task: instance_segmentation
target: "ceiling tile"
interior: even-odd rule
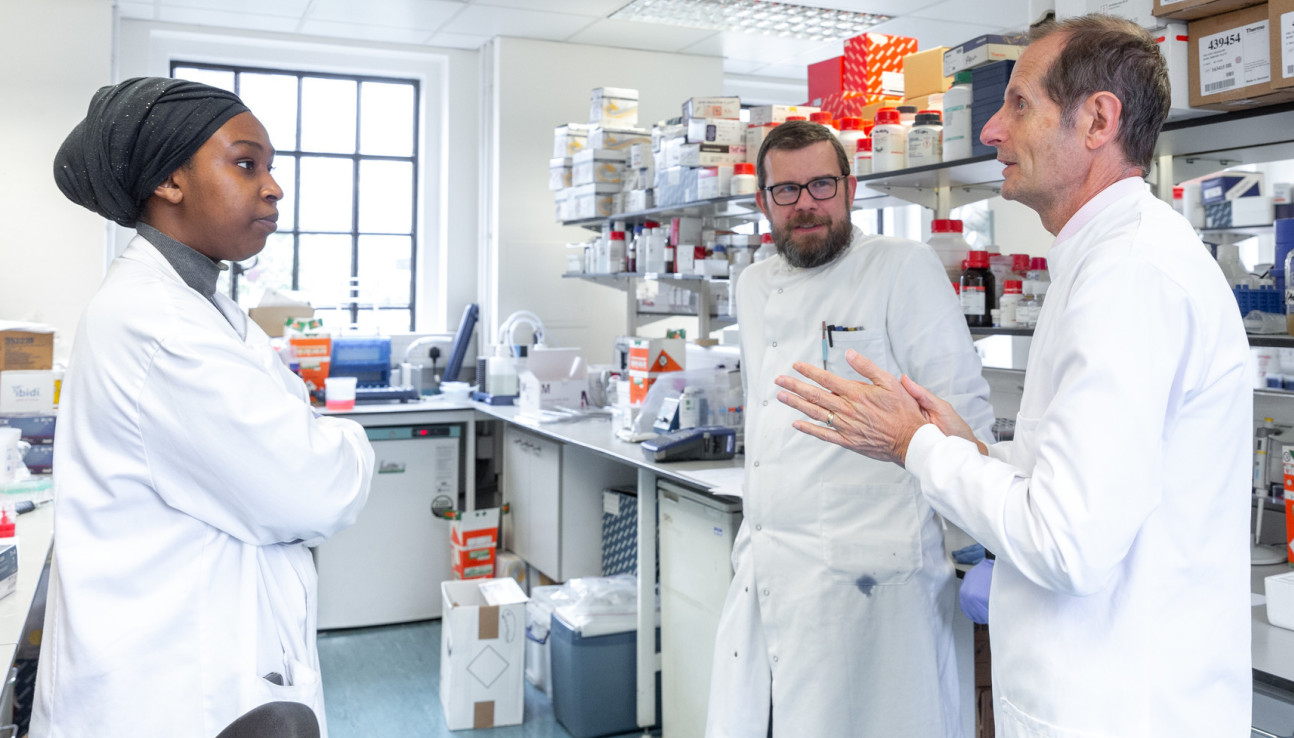
[[[620,46],[637,49],[677,52],[708,37],[715,35],[714,31],[686,27],[606,19],[595,22],[565,40],[577,43],[610,46]]]
[[[155,10],[153,2],[118,2],[116,6],[118,17],[130,19],[143,20],[155,20]]]
[[[276,0],[270,3],[263,0],[161,0],[160,5],[164,7],[204,9],[210,10],[265,15],[299,17],[305,12],[311,0]]]
[[[466,8],[462,3],[445,0],[365,0],[359,3],[352,0],[314,0],[305,16],[306,20],[326,21],[434,31],[438,30],[457,13]]]
[[[723,67],[725,74],[733,74],[744,75],[761,74],[762,69],[769,65],[766,61],[743,60],[727,58],[723,63]]]
[[[439,30],[446,32],[494,37],[501,36],[555,40],[564,40],[590,24],[590,16],[478,5],[468,5]]]
[[[729,31],[725,31],[681,49],[682,52],[751,61],[778,62],[804,54],[821,48],[825,42]]]
[[[1000,33],[1003,29],[999,26],[909,17],[902,17],[875,26],[875,32],[918,38],[921,49],[939,46],[956,46],[979,35],[994,33]]]
[[[296,18],[283,16],[271,16],[255,14],[193,8],[180,8],[163,6],[158,9],[157,20],[174,23],[261,31],[292,32],[297,29],[298,22]]]
[[[416,28],[403,28],[357,23],[347,23],[308,19],[300,24],[299,33],[326,37],[408,44],[423,44],[433,34],[429,31]]]
[[[991,26],[1004,30],[1018,31],[1028,27],[1029,0],[994,0],[989,11],[982,3],[971,0],[944,0],[917,10],[909,11],[909,16],[955,22],[963,22]],[[969,40],[974,35],[968,35],[962,40]],[[924,45],[926,39],[918,37]]]
[[[912,13],[915,10],[941,2],[941,0],[777,0],[785,3],[861,13],[873,13],[896,16]],[[978,4],[977,0],[965,0],[966,2]]]
[[[597,17],[605,17],[618,10],[629,2],[629,0],[468,0],[469,4],[478,5],[528,9]]]

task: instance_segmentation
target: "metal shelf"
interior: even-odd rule
[[[562,225],[599,229],[608,221],[620,220],[637,222],[657,218],[706,215],[716,217],[741,218],[763,217],[755,205],[755,195],[737,195],[697,201],[675,205],[656,207],[644,210],[576,220],[563,221]]]
[[[1002,179],[1002,165],[997,162],[996,152],[971,158],[888,172],[875,173],[858,177],[859,187],[855,197],[855,209],[888,207],[894,205],[918,204],[934,211],[936,219],[946,217],[951,209],[1000,194]]]

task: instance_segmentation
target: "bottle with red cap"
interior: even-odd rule
[[[804,116],[786,116],[786,122],[797,121],[806,121],[809,119]]]
[[[992,312],[996,307],[996,290],[994,277],[989,267],[989,255],[987,251],[971,250],[969,254],[967,267],[960,276],[960,301],[968,326],[973,327],[989,327],[993,325]]]
[[[1032,328],[1036,326],[1049,284],[1046,261],[1045,257],[1033,257],[1030,262],[1030,268],[1023,281],[1022,296],[1021,301],[1017,309],[1017,320],[1021,327]]]
[[[1003,293],[999,301],[999,325],[1004,328],[1010,328],[1019,327],[1017,315],[1017,309],[1022,297],[1022,280],[1016,279],[1005,279]]]
[[[753,262],[758,263],[777,254],[776,247],[771,233],[765,233],[761,235],[759,247],[753,255]]]
[[[847,117],[839,118],[839,130],[838,137],[847,155],[852,157],[857,150],[857,142],[866,136],[862,129],[862,119],[858,117]]]
[[[881,108],[876,114],[874,126],[871,133],[873,151],[872,164],[872,172],[879,172],[899,170],[906,167],[906,152],[907,130],[901,123],[898,108]]]
[[[927,242],[935,251],[944,267],[951,283],[959,283],[963,269],[963,263],[968,257],[970,246],[962,236],[963,226],[962,221],[954,219],[933,219],[931,229],[932,235]]]
[[[755,164],[746,162],[741,162],[733,165],[733,173],[730,184],[730,191],[732,196],[756,194],[757,189],[757,178]]]
[[[626,239],[626,235],[624,231],[611,231],[608,246],[608,263],[606,272],[611,273],[619,273],[626,271],[626,256],[627,252]]]
[[[873,153],[872,140],[868,137],[864,136],[857,141],[856,151],[853,162],[853,174],[856,176],[862,176],[871,174],[873,170],[872,163]]]
[[[834,122],[832,113],[825,111],[821,111],[810,114],[809,119],[813,122],[820,124],[829,129],[835,136],[839,137],[839,131],[836,127]]]

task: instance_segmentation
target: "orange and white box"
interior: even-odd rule
[[[490,508],[460,513],[460,517],[451,522],[451,545],[465,549],[497,546],[499,527],[499,508]]]
[[[633,337],[629,341],[628,367],[630,371],[658,373],[685,370],[685,341],[681,339],[672,339]]]
[[[884,88],[882,81],[884,72],[903,72],[902,59],[918,51],[918,43],[915,38],[877,33],[864,33],[844,41],[843,86],[844,91],[861,92],[870,95],[882,95]]]
[[[490,578],[494,576],[497,553],[496,547],[474,548],[462,548],[458,546],[452,546],[451,568],[453,580],[466,580],[482,578]]]

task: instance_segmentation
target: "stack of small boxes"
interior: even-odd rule
[[[653,129],[653,154],[658,164],[653,181],[656,206],[669,206],[727,195],[734,164],[746,161],[745,127],[740,120],[740,98],[729,97],[694,97],[683,102],[679,122],[668,121]]]
[[[591,92],[589,124],[567,123],[555,129],[553,157],[550,161],[550,189],[556,193],[556,213],[558,220],[572,220],[605,217],[623,209],[625,189],[633,189],[637,184],[636,175],[631,182],[629,165],[631,146],[640,143],[650,143],[650,132],[638,127],[638,91],[630,88],[598,87]]]
[[[49,473],[52,469],[55,414],[62,374],[52,370],[54,331],[51,327],[38,324],[0,321],[0,425],[20,428],[21,439],[31,445],[23,456],[23,462],[32,473]]]
[[[865,33],[845,40],[842,55],[809,66],[808,74],[809,90],[809,104],[831,113],[836,118],[851,117],[870,118],[882,104],[897,105],[903,96],[902,59],[918,50],[917,39],[876,33]]]
[[[987,123],[1000,109],[1015,61],[1007,59],[988,63],[972,68],[971,140],[972,144],[972,157],[996,153],[996,147],[986,145],[980,141],[980,134]]]
[[[451,521],[452,577],[457,580],[492,578],[494,574],[499,530],[499,508],[492,508],[460,513],[457,519]]]

